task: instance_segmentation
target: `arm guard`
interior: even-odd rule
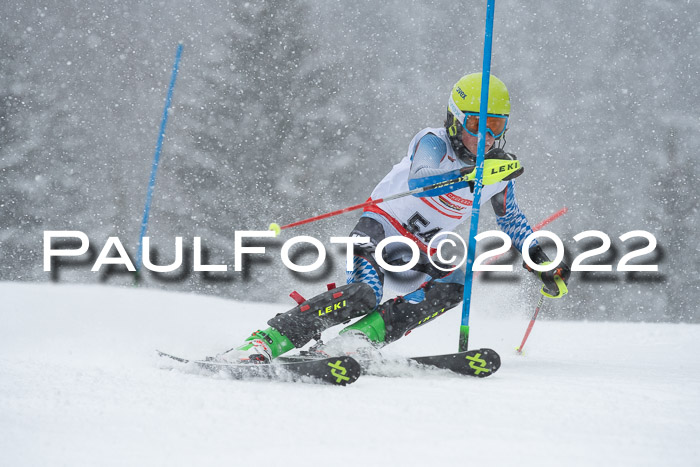
[[[429,133],[422,137],[416,146],[412,159],[412,163],[409,175],[408,185],[411,190],[458,178],[463,175],[460,170],[447,171],[439,168],[441,162],[447,153],[447,146],[444,141],[432,133]],[[451,192],[468,186],[468,182],[464,181],[416,195],[417,197],[436,196]]]

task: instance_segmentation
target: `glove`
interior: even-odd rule
[[[525,171],[520,162],[514,154],[507,153],[500,148],[493,148],[484,155],[484,165],[482,182],[484,186],[489,185],[503,181],[508,181],[517,178]],[[467,175],[463,179],[468,182],[472,194],[474,190],[474,181],[476,174],[476,170],[472,167],[462,168],[462,173]]]
[[[474,193],[474,188],[476,173],[474,166],[470,166],[440,174],[408,180],[408,185],[411,190],[442,182],[449,182],[445,185],[415,194],[416,197],[432,197],[451,192],[469,186],[471,192]],[[494,148],[485,154],[483,177],[482,181],[483,185],[490,185],[498,182],[511,180],[521,175],[525,171],[515,155],[506,152],[499,148]],[[270,225],[270,230],[275,230],[274,226]]]
[[[536,273],[538,277],[544,284],[540,292],[545,296],[551,298],[560,298],[568,293],[567,283],[571,273],[569,266],[562,261],[557,268],[547,271],[536,271],[523,262],[523,267],[529,271]],[[536,245],[529,249],[530,258],[536,264],[545,266],[552,263],[551,262],[540,246]]]
[[[488,185],[502,181],[508,181],[517,178],[525,171],[520,162],[514,154],[506,153],[502,148],[493,148],[485,154],[484,170],[483,175],[483,181],[484,185]]]

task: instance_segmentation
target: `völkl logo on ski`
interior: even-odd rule
[[[346,368],[341,365],[342,361],[338,360],[334,363],[328,363],[328,366],[332,368],[331,373],[336,379],[336,383],[340,384],[343,381],[347,381],[350,379],[345,375],[347,372]],[[339,370],[341,372],[340,374],[335,370]]]
[[[468,355],[464,357],[470,361],[469,367],[475,371],[475,375],[478,375],[483,372],[490,372],[491,370],[486,368],[486,361],[481,358],[481,354],[477,352],[473,357]]]

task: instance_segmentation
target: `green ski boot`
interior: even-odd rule
[[[361,333],[365,336],[368,341],[372,343],[376,347],[380,347],[384,345],[386,333],[385,324],[383,319],[379,312],[373,311],[353,324],[343,329],[339,334],[342,335],[351,331],[356,334]]]
[[[240,346],[224,353],[220,356],[224,361],[239,363],[267,363],[295,347],[290,340],[273,328],[270,327],[265,330],[260,330],[256,331]]]
[[[311,347],[310,352],[325,356],[330,355],[345,355],[358,356],[362,358],[370,358],[376,355],[378,349],[384,346],[385,342],[385,327],[384,322],[379,312],[373,311],[356,322],[340,331],[339,336],[317,346]]]

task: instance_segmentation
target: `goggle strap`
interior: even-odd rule
[[[450,111],[461,124],[464,128],[466,125],[466,119],[467,117],[465,113],[459,109],[451,94],[448,103],[448,108]]]

